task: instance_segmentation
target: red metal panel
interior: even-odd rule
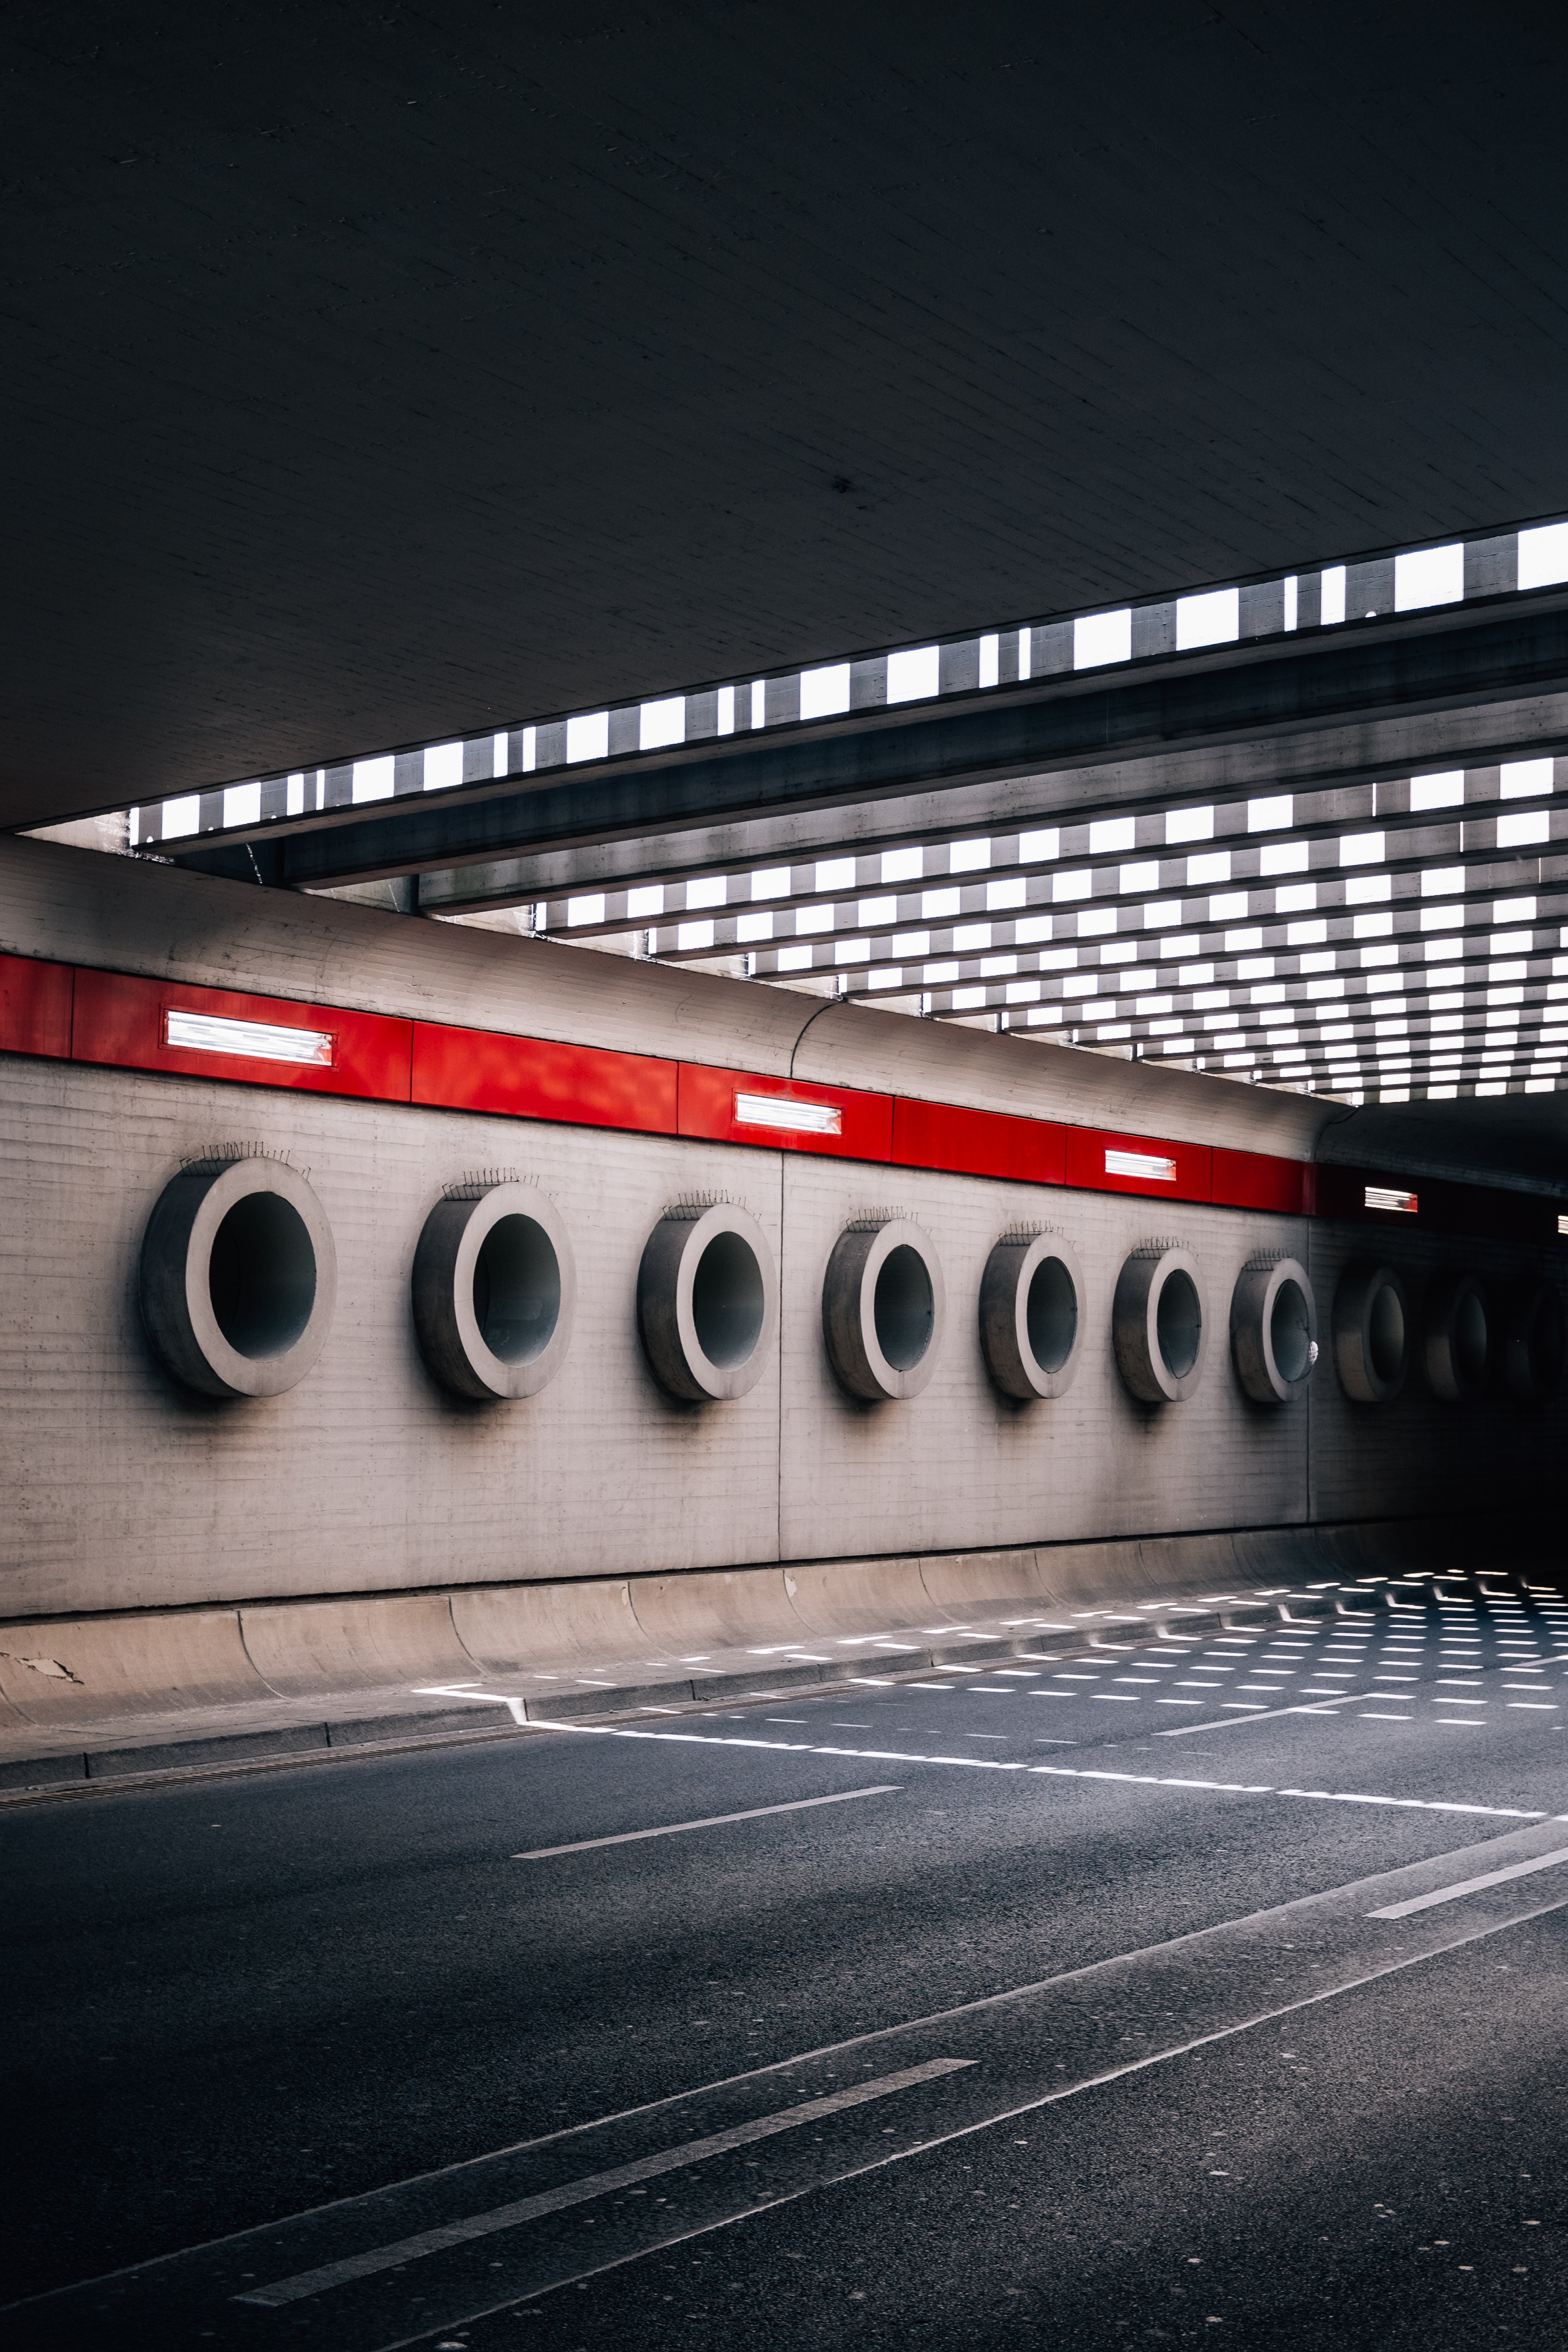
[[[67,1058],[71,1049],[72,969],[68,966],[21,957],[0,955],[0,1052]]]
[[[1157,1199],[1206,1202],[1212,1195],[1212,1150],[1206,1146],[1070,1127],[1066,1131],[1066,1183],[1075,1188],[1142,1195]]]
[[[395,1101],[408,1101],[413,1024],[409,1020],[78,968],[75,977],[71,1052],[74,1060],[253,1085]],[[310,1064],[167,1042],[168,1015],[180,1013],[331,1038],[330,1058]]]
[[[885,1162],[893,1155],[893,1097],[683,1063],[679,1068],[679,1132],[682,1136],[773,1149]],[[837,1118],[837,1128],[797,1128],[770,1123],[762,1106],[777,1103],[782,1119],[789,1117],[789,1106],[798,1106],[802,1118]],[[760,1116],[744,1117],[747,1102],[758,1104]]]
[[[1279,1212],[1290,1214],[1310,1213],[1307,1180],[1311,1171],[1304,1162],[1215,1146],[1213,1150],[1212,1201],[1219,1205]]]
[[[414,1025],[412,1097],[415,1103],[521,1118],[663,1134],[677,1132],[677,1065],[670,1060],[421,1022]]]
[[[894,1108],[893,1160],[899,1165],[1058,1186],[1065,1181],[1066,1131],[1058,1123],[900,1097]]]

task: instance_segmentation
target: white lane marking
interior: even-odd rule
[[[1568,1847],[1475,1877],[1366,1914],[1371,1918],[1401,1919],[1413,1914],[1537,1872],[1568,1863]]]
[[[273,2309],[316,2295],[331,2288],[508,2229],[730,2151],[976,2063],[973,2059],[939,2058],[773,2114],[504,2205],[235,2295],[230,2300]]]
[[[1005,1759],[982,1759],[907,1751],[868,1751],[800,1743],[759,1742],[728,1735],[702,1735],[593,1724],[540,1721],[535,1727],[579,1736],[768,1748],[911,1764],[954,1766],[963,1769],[1106,1780],[1152,1786],[1277,1795],[1288,1799],[1378,1805],[1493,1818],[1531,1821],[1552,1818],[1546,1810],[1489,1806],[1458,1801],[1421,1800],[1371,1794],[1313,1790],[1264,1784],[1238,1784],[1087,1768],[1061,1768]],[[1189,1729],[1210,1730],[1227,1727],[1221,1720]],[[1291,1708],[1288,1713],[1316,1711]]]
[[[511,1859],[538,1861],[560,1855],[672,1834],[682,1833],[770,1815],[897,1792],[898,1784],[882,1784],[871,1787],[742,1811],[723,1815],[594,1838],[513,1854]]]

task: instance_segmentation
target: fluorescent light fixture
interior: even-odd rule
[[[179,1010],[165,1011],[163,1041],[171,1047],[302,1066],[331,1066],[335,1059],[333,1033],[240,1020]]]
[[[1175,1182],[1177,1175],[1176,1161],[1166,1157],[1116,1149],[1107,1148],[1104,1156],[1105,1173],[1152,1181]]]
[[[1363,1205],[1369,1209],[1403,1213],[1416,1214],[1418,1210],[1418,1197],[1415,1192],[1396,1188],[1367,1185],[1363,1193]]]
[[[1557,1229],[1560,1235],[1568,1236],[1568,1215],[1559,1214],[1557,1221]]]
[[[842,1130],[842,1114],[838,1106],[738,1092],[733,1099],[735,1123],[800,1133],[839,1135]]]

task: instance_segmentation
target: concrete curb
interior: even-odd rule
[[[1197,1633],[1241,1624],[1292,1622],[1345,1612],[1330,1595],[1303,1592],[1238,1601],[1218,1609],[1173,1603],[1159,1610],[1102,1614],[1092,1630],[1065,1629],[1059,1635],[1038,1632],[1014,1640],[977,1638],[942,1645],[904,1648],[818,1666],[796,1666],[491,1702],[510,1709],[510,1724],[479,1718],[478,1704],[320,1722],[137,1746],[87,1747],[59,1755],[0,1761],[0,1805],[39,1795],[75,1793],[183,1775],[310,1761],[514,1736],[531,1727],[704,1710],[718,1703],[769,1699],[875,1681],[890,1683],[942,1669],[1005,1657],[1049,1659],[1134,1643],[1157,1644],[1174,1627]]]

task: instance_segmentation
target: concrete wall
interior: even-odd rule
[[[1526,1497],[1561,1443],[1563,1412],[1439,1406],[1416,1387],[1387,1410],[1351,1406],[1322,1362],[1306,1403],[1268,1412],[1246,1401],[1228,1361],[1225,1330],[1235,1275],[1260,1246],[1305,1256],[1325,1312],[1341,1264],[1367,1236],[1300,1221],[952,1177],[11,1059],[5,1066],[5,1274],[0,1367],[5,1419],[0,1612],[18,1615],[476,1581],[628,1574],[764,1561],[1000,1546],[1472,1507],[1488,1493]],[[136,1303],[137,1253],[148,1212],[183,1158],[235,1138],[257,1139],[306,1171],[331,1221],[340,1258],[337,1314],[321,1360],[300,1386],[275,1399],[210,1402],[179,1389],[150,1355]],[[570,1223],[580,1268],[577,1328],[563,1371],[537,1397],[492,1409],[457,1404],[429,1379],[414,1342],[408,1285],[416,1236],[442,1186],[477,1167],[507,1167],[544,1187]],[[779,1256],[784,1294],[777,1360],[746,1398],[702,1409],[672,1404],[647,1371],[633,1314],[637,1259],[665,1206],[692,1192],[725,1192],[752,1211]],[[826,1362],[818,1302],[828,1252],[847,1217],[887,1206],[912,1214],[934,1239],[946,1274],[949,1320],[935,1377],[908,1403],[865,1407],[844,1395]],[[975,1317],[980,1272],[993,1241],[1018,1223],[1054,1223],[1075,1242],[1087,1283],[1085,1360],[1067,1397],[1022,1409],[998,1397],[982,1365]],[[1132,1403],[1115,1375],[1110,1298],[1125,1251],[1155,1234],[1182,1240],[1202,1268],[1211,1336],[1204,1381],[1188,1403],[1152,1411]],[[1415,1234],[1394,1254],[1408,1276],[1446,1255]],[[1517,1253],[1468,1244],[1463,1256],[1485,1274],[1511,1272]]]
[[[1525,1270],[1528,1251],[1148,1201],[10,1057],[2,1062],[0,1616],[12,1617],[954,1550],[1529,1505],[1545,1493],[1563,1436],[1564,1407],[1441,1406],[1415,1381],[1386,1410],[1349,1404],[1328,1361],[1327,1314],[1342,1265],[1381,1244],[1418,1295],[1431,1266],[1458,1262],[1500,1279]],[[153,872],[147,920],[132,922],[146,868],[54,850],[129,881],[94,960],[125,968],[174,908],[188,917],[168,957],[189,980],[302,993],[344,1002],[363,944],[387,1010],[466,1003],[468,1020],[681,1051],[753,1067],[795,1055],[797,1074],[1002,1108],[1104,1118],[1141,1130],[1251,1143],[1321,1125],[1332,1108],[882,1015],[832,1010],[800,1039],[812,1005],[742,983],[640,971],[586,952],[516,943]],[[332,1223],[339,1257],[338,1308],[325,1351],[304,1381],[280,1397],[220,1404],[183,1391],[151,1356],[136,1303],[137,1255],[149,1210],[183,1160],[230,1139],[255,1140],[308,1172]],[[550,1193],[574,1233],[580,1286],[576,1334],[563,1372],[536,1398],[490,1408],[458,1405],[432,1382],[415,1345],[408,1286],[417,1234],[443,1187],[478,1168],[511,1170]],[[728,1195],[752,1212],[779,1257],[783,1299],[776,1358],[750,1395],[722,1406],[674,1405],[650,1378],[635,1328],[636,1269],[649,1230],[668,1203],[697,1192]],[[869,1408],[846,1397],[826,1362],[819,1302],[826,1256],[847,1220],[877,1209],[910,1214],[932,1236],[945,1270],[949,1318],[935,1377],[917,1400]],[[1075,1243],[1086,1277],[1084,1361],[1067,1397],[1020,1409],[987,1381],[976,1336],[979,1275],[993,1242],[1017,1224],[1057,1226]],[[1198,1259],[1210,1337],[1204,1381],[1189,1402],[1151,1411],[1126,1396],[1111,1358],[1110,1297],[1126,1251],[1153,1237],[1180,1240]],[[1227,1311],[1236,1274],[1259,1248],[1301,1255],[1316,1283],[1325,1351],[1306,1402],[1269,1412],[1245,1399],[1227,1358]],[[45,935],[60,877],[29,896],[8,860],[0,948]],[[293,940],[293,966],[268,970],[244,928],[269,923]],[[481,999],[476,946],[508,1018]],[[81,911],[58,954],[89,947]],[[408,966],[399,1003],[392,969],[400,948]],[[645,982],[667,1022],[650,1024]]]

